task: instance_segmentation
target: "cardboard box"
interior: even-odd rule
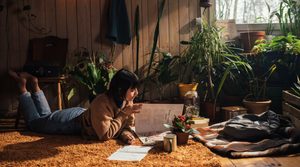
[[[247,114],[247,110],[249,109],[239,106],[231,106],[227,107],[223,107],[221,108],[225,113],[225,120],[228,120],[235,116],[245,114]]]

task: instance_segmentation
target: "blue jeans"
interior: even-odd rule
[[[87,109],[79,107],[70,108],[56,111],[52,113],[46,98],[42,90],[34,93],[32,95],[28,92],[23,94],[18,97],[20,107],[22,109],[25,122],[30,131],[41,133],[61,135],[63,134],[70,135],[81,135],[81,129],[80,122],[76,118]]]

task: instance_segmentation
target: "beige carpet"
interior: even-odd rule
[[[21,132],[10,132],[0,133],[0,166],[195,166],[199,167],[204,166],[210,167],[215,166],[222,166],[217,156],[200,143],[192,140],[189,140],[188,144],[183,146],[178,146],[178,150],[169,154],[163,151],[163,147],[162,143],[156,144],[140,162],[120,161],[116,161],[106,160],[109,156],[125,144],[122,140],[112,140],[103,142],[97,141],[91,141],[85,140],[80,136],[65,136],[40,134],[27,131],[23,131]],[[134,145],[141,145],[141,143],[138,139]]]

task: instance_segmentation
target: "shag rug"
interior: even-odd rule
[[[42,134],[26,131],[22,131],[20,132],[12,132],[0,133],[0,166],[79,166],[195,166],[199,167],[203,166],[212,167],[222,166],[217,156],[199,142],[189,140],[187,145],[178,146],[177,152],[168,153],[163,151],[163,142],[157,143],[140,162],[124,161],[107,160],[108,157],[126,144],[122,140],[96,141],[83,139],[81,136],[73,136],[51,135]],[[135,145],[143,145],[137,138]]]

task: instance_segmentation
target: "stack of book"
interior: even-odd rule
[[[189,121],[191,122],[191,127],[194,128],[198,128],[205,127],[209,126],[209,118],[199,117],[195,118],[193,118]]]

